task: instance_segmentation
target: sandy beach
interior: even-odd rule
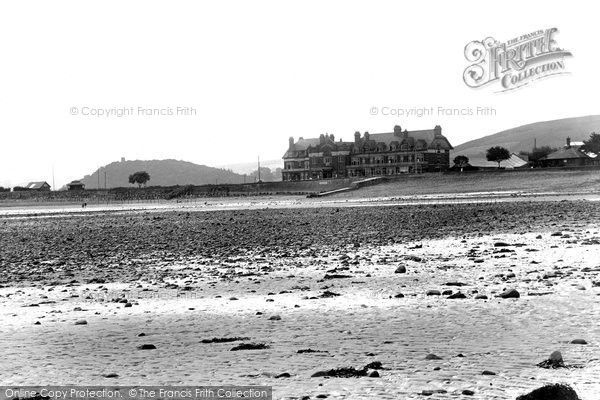
[[[455,202],[414,205],[388,199],[365,208],[355,204],[283,207],[251,205],[213,211],[202,208],[120,210],[114,213],[4,214],[0,219],[0,319],[0,344],[5,366],[0,374],[3,384],[194,384],[228,384],[271,385],[276,399],[453,398],[510,399],[548,383],[569,383],[584,400],[595,400],[600,393],[600,296],[600,202],[558,199],[493,202]],[[343,378],[310,377],[318,372],[351,366],[360,372],[368,364],[367,376]],[[535,366],[558,349],[568,368],[545,369]],[[510,288],[520,293],[518,298],[497,297]],[[255,344],[258,349],[231,351],[240,344]],[[152,344],[156,349],[140,350],[142,344]],[[587,344],[570,344],[574,339],[584,339]]]

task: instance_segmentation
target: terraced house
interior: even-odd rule
[[[396,125],[393,132],[372,134],[366,132],[361,136],[360,132],[355,132],[353,142],[335,141],[334,135],[325,134],[313,139],[300,138],[296,143],[290,136],[288,149],[283,158],[284,162],[283,181],[291,181],[353,177],[368,177],[385,176],[401,174],[446,171],[450,165],[449,153],[453,148],[446,137],[442,135],[442,130],[439,125],[430,130],[407,131]]]

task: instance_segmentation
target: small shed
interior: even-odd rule
[[[82,182],[78,180],[75,180],[67,184],[67,190],[70,191],[76,191],[85,190],[85,184]]]

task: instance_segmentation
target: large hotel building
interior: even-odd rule
[[[283,181],[292,181],[330,179],[352,177],[367,177],[386,176],[399,174],[444,171],[449,168],[449,151],[453,149],[447,138],[443,136],[439,125],[431,130],[407,131],[396,125],[393,132],[372,134],[365,132],[363,136],[359,132],[355,132],[353,142],[335,141],[334,135],[322,134],[319,138],[305,139],[301,137],[295,143],[293,138],[289,137],[289,147],[283,157],[284,162]]]

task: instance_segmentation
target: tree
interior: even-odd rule
[[[558,150],[549,146],[543,146],[540,148],[534,148],[530,154],[529,155],[530,160],[533,161],[537,161],[545,157],[549,154]]]
[[[274,175],[270,168],[266,167],[261,167],[260,170],[260,181],[263,182],[271,182],[276,180]],[[256,170],[249,174],[249,176],[254,180],[258,181],[258,170]]]
[[[598,154],[600,154],[600,134],[598,134],[594,132],[592,132],[589,139],[584,141],[581,150]]]
[[[489,148],[486,153],[486,159],[489,161],[493,161],[498,163],[498,168],[500,168],[500,164],[501,162],[509,159],[510,157],[510,153],[506,148],[499,146],[496,146]]]
[[[469,158],[465,156],[461,155],[459,155],[455,157],[453,161],[455,165],[461,169],[461,173],[463,170],[463,168],[467,167],[469,164]]]
[[[129,175],[129,183],[132,184],[138,184],[138,187],[145,186],[146,184],[150,179],[150,175],[145,171],[138,171],[133,174]]]

